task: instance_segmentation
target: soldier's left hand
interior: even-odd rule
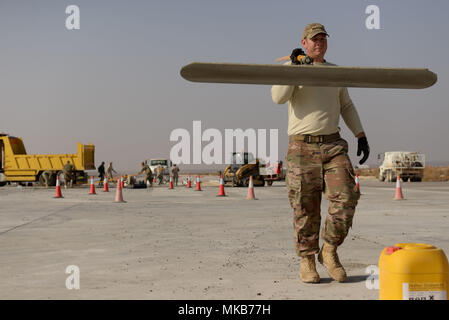
[[[362,153],[363,151],[363,156],[361,160],[360,159],[359,164],[363,164],[368,158],[369,156],[370,150],[367,139],[365,136],[358,139],[358,143],[357,156],[360,156]]]

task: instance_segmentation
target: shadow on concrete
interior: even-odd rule
[[[364,282],[366,281],[368,276],[366,275],[358,275],[354,276],[348,276],[346,282],[351,283]]]
[[[358,275],[354,276],[348,276],[346,281],[343,283],[350,283],[365,282],[367,279],[367,275]],[[329,277],[323,278],[322,276],[320,279],[320,283],[327,283],[338,282],[333,279]]]

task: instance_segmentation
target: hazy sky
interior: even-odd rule
[[[139,168],[141,160],[154,157],[167,157],[174,143],[169,141],[170,132],[179,127],[192,132],[192,121],[201,119],[203,128],[232,129],[279,129],[279,156],[284,159],[287,146],[287,105],[274,105],[270,95],[270,86],[190,83],[181,78],[179,72],[182,66],[194,61],[258,63],[274,63],[275,58],[288,54],[298,45],[304,25],[313,22],[323,22],[331,36],[328,42],[327,60],[340,65],[427,68],[438,74],[438,82],[431,88],[419,90],[379,89],[349,89],[372,147],[368,164],[377,164],[377,153],[385,151],[406,150],[425,152],[427,161],[449,161],[449,1],[365,1],[357,0],[335,1],[266,1],[169,0],[165,1],[85,0],[46,0],[34,1],[0,0],[0,104],[1,108],[0,131],[23,137],[28,153],[76,153],[76,142],[96,144],[96,165],[101,161],[114,161],[116,169]],[[376,4],[380,10],[380,30],[368,30],[365,26],[365,7]],[[80,30],[66,30],[67,5],[77,5],[80,9]],[[341,120],[342,134],[349,142],[352,161],[356,165],[356,140]]]

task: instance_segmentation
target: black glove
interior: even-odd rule
[[[293,64],[299,65],[312,64],[314,59],[306,55],[306,53],[300,48],[294,48],[292,52],[290,58]],[[298,56],[300,55],[304,56],[299,60],[298,61]]]
[[[294,48],[292,52],[290,58],[293,64],[299,65],[300,63],[301,62],[297,59],[299,55],[301,55],[305,56],[305,55],[304,51],[300,48]]]
[[[362,153],[363,151],[363,157],[359,162],[359,164],[363,164],[368,158],[369,156],[370,150],[367,139],[366,137],[362,137],[358,139],[358,143],[357,156],[360,156]]]

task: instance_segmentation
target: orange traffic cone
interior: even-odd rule
[[[360,192],[359,177],[357,173],[355,179],[357,189],[359,193],[360,193]]]
[[[91,179],[90,192],[89,194],[96,194],[95,189],[94,181],[94,177],[92,175]]]
[[[254,192],[253,178],[251,175],[250,178],[248,188],[247,200],[256,200]]]
[[[191,180],[190,175],[187,179],[187,188],[191,188]]]
[[[397,176],[396,187],[396,191],[394,200],[401,200],[405,199],[403,197],[401,184],[401,180],[399,175]]]
[[[156,181],[156,176],[154,176],[153,179],[153,184],[156,184],[157,180]]]
[[[170,176],[169,185],[169,189],[174,189],[173,184],[173,180],[171,174]]]
[[[121,187],[123,190],[124,188],[124,179],[122,175],[120,179]]]
[[[194,191],[202,191],[201,188],[200,176],[197,176],[196,185],[196,190]]]
[[[63,198],[60,186],[59,176],[57,176],[56,181],[56,193],[54,197],[55,198]]]
[[[104,179],[104,185],[103,192],[109,192],[108,184],[108,180],[106,176]]]
[[[123,202],[121,203],[127,202],[123,200],[122,189],[122,185],[120,179],[117,184],[117,191],[116,193],[115,202]]]
[[[220,178],[220,182],[219,191],[217,196],[226,196],[224,189],[224,184],[223,177],[221,174]]]

